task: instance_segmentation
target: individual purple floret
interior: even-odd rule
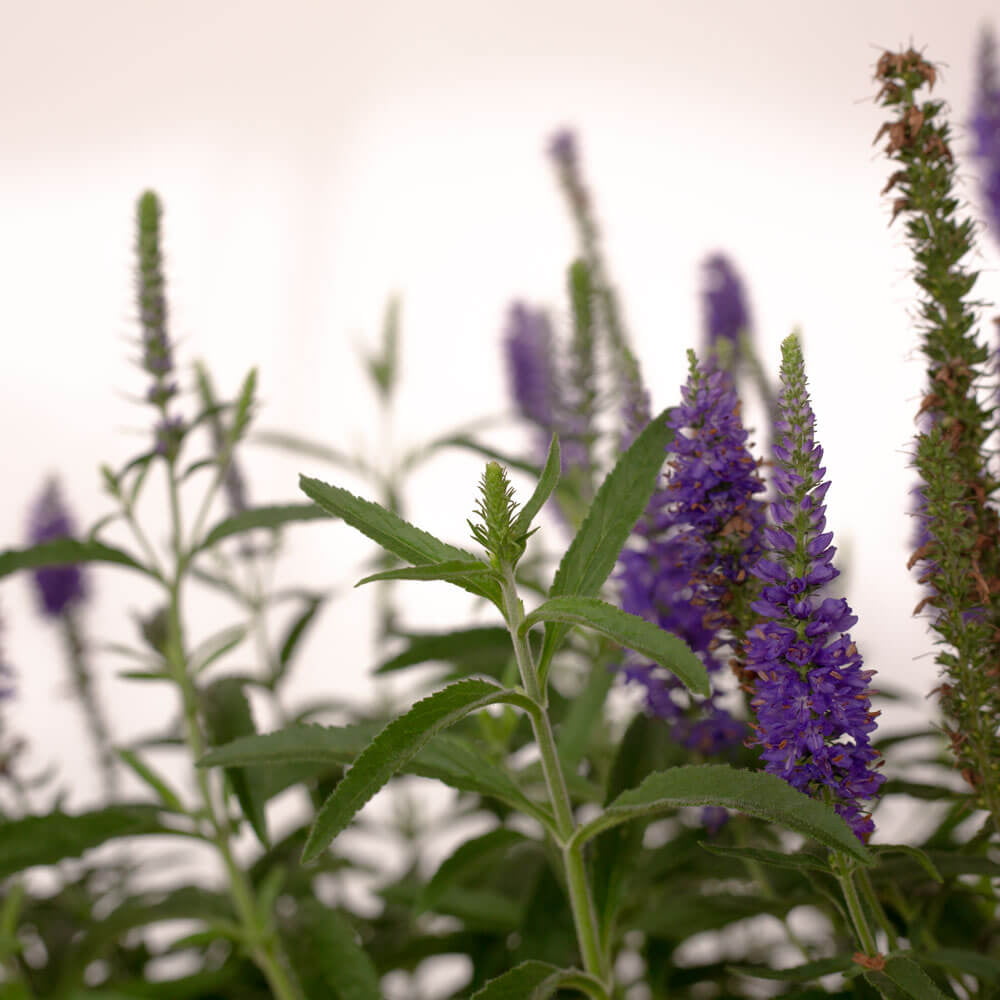
[[[974,114],[970,124],[975,140],[973,153],[981,162],[981,183],[989,223],[996,238],[1000,239],[1000,82],[998,78],[996,62],[996,43],[992,32],[987,29],[982,33],[978,62],[978,80]]]
[[[751,744],[761,746],[766,769],[812,797],[828,797],[862,842],[867,840],[875,826],[861,804],[876,797],[884,778],[877,770],[880,754],[869,745],[877,714],[871,709],[869,683],[874,671],[863,669],[861,656],[847,631],[857,620],[845,600],[821,596],[821,590],[840,574],[833,565],[832,532],[827,532],[824,499],[830,483],[823,482],[822,449],[814,440],[814,418],[807,392],[801,349],[795,334],[782,344],[779,438],[774,447],[776,498],[770,507],[772,523],[764,532],[768,550],[752,571],[765,585],[752,607],[764,619],[749,630],[745,649],[746,669],[757,677],[752,705],[758,718]]]
[[[76,563],[35,569],[33,573],[41,610],[45,615],[56,618],[61,617],[71,605],[82,600],[87,595],[82,567]],[[29,538],[33,545],[68,537],[74,537],[74,526],[62,499],[56,479],[50,479],[32,511],[29,528]]]
[[[765,507],[757,496],[764,488],[747,445],[748,434],[741,422],[739,402],[731,374],[723,369],[698,367],[692,354],[690,378],[682,390],[682,404],[672,411],[670,422],[675,431],[669,475],[665,488],[654,494],[634,541],[621,553],[618,577],[622,609],[642,617],[681,637],[700,657],[711,674],[722,672],[735,637],[734,601],[761,546]],[[630,653],[623,670],[627,680],[644,684],[648,711],[671,722],[676,740],[709,756],[737,744],[747,735],[745,726],[718,703],[719,691],[696,704],[674,676]]]
[[[728,342],[734,350],[738,350],[740,334],[749,329],[750,319],[743,284],[730,260],[721,253],[714,253],[706,259],[703,266],[704,274],[703,296],[705,329],[707,348],[712,349],[722,341]]]

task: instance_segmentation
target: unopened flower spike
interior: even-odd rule
[[[758,496],[764,489],[749,449],[731,372],[699,364],[691,352],[689,380],[682,390],[682,404],[673,410],[669,421],[675,431],[666,485],[654,495],[632,541],[620,555],[618,578],[623,609],[681,637],[698,654],[711,674],[720,679],[737,651],[750,619],[749,606],[754,582],[747,573],[760,551],[764,507]],[[715,754],[740,743],[746,727],[721,704],[722,685],[717,682],[713,696],[696,703],[673,677],[631,653],[623,669],[626,679],[644,685],[649,712],[669,722],[676,740],[705,754]]]
[[[48,617],[59,618],[71,607],[85,599],[87,591],[83,570],[79,563],[41,567],[32,571],[41,612]],[[50,478],[31,511],[28,535],[32,544],[36,545],[58,539],[74,537],[74,525],[55,478]]]
[[[873,671],[864,669],[860,655],[847,630],[858,621],[845,600],[823,596],[824,588],[839,575],[833,561],[832,533],[826,530],[825,496],[830,483],[824,481],[823,453],[814,436],[814,418],[807,390],[801,348],[794,334],[782,344],[779,439],[774,445],[776,498],[771,505],[771,525],[765,529],[766,552],[751,571],[765,585],[752,607],[762,619],[749,630],[745,650],[746,670],[756,678],[752,707],[758,718],[750,745],[761,746],[765,769],[810,796],[828,799],[861,840],[866,841],[875,827],[864,806],[877,796],[884,778],[876,769],[881,761],[870,740],[877,713],[871,709],[869,684]]]
[[[513,529],[518,505],[513,500],[513,488],[503,467],[495,461],[490,461],[486,466],[480,485],[480,496],[477,502],[476,513],[480,519],[480,523],[468,522],[473,536],[489,554],[492,565],[498,569],[516,564],[525,550],[526,535],[515,536]]]

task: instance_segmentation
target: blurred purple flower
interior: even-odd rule
[[[871,710],[869,682],[874,671],[864,669],[861,658],[847,631],[857,620],[845,600],[822,596],[821,590],[840,574],[833,565],[832,532],[827,532],[824,499],[830,483],[823,482],[822,449],[814,440],[814,418],[807,391],[801,350],[794,334],[782,346],[779,440],[774,449],[776,498],[771,505],[772,525],[764,531],[768,550],[752,571],[765,585],[752,607],[764,619],[749,630],[746,646],[746,670],[757,676],[752,706],[757,716],[756,734],[750,744],[761,746],[765,769],[810,796],[831,795],[835,808],[862,841],[867,840],[875,826],[860,804],[877,796],[884,777],[875,770],[880,754],[869,745],[877,714]]]
[[[743,284],[730,260],[720,252],[709,256],[703,264],[704,278],[703,294],[706,346],[711,350],[721,341],[726,341],[738,352],[740,335],[750,328],[750,319]]]
[[[56,618],[61,617],[71,605],[85,599],[86,589],[82,567],[77,563],[37,568],[33,573],[42,614]],[[64,504],[58,484],[54,478],[49,480],[31,512],[29,534],[31,544],[36,545],[62,538],[74,538],[74,526],[69,513]]]
[[[654,495],[632,543],[621,553],[618,577],[622,608],[680,636],[700,657],[710,673],[718,675],[726,663],[722,652],[733,643],[735,622],[729,609],[760,549],[765,507],[757,495],[764,491],[740,416],[740,404],[729,371],[695,366],[693,354],[690,377],[682,392],[682,404],[673,410],[669,421],[676,433],[672,446],[671,472],[665,487]],[[630,653],[622,670],[627,679],[645,686],[648,711],[672,723],[676,740],[709,756],[739,743],[746,735],[745,726],[718,703],[719,692],[696,702],[674,676]]]
[[[970,124],[975,140],[973,153],[981,162],[981,182],[989,223],[992,228],[994,237],[1000,240],[1000,82],[997,74],[995,37],[990,29],[985,29],[981,37],[978,60],[978,80],[974,114]]]
[[[556,131],[550,136],[548,148],[549,154],[558,167],[567,170],[575,170],[578,164],[578,152],[576,136],[572,130],[564,127]]]
[[[552,330],[543,311],[532,309],[517,301],[510,308],[504,343],[511,394],[523,418],[550,433],[556,424],[557,390]]]

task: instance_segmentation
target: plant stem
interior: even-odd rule
[[[585,970],[603,984],[610,983],[609,963],[600,943],[595,905],[585,866],[582,846],[569,846],[576,824],[545,701],[530,648],[526,639],[520,636],[518,630],[524,618],[523,606],[518,596],[512,566],[504,565],[502,586],[504,611],[525,693],[537,707],[530,715],[534,736],[539,749],[543,773],[555,819],[557,835],[578,942]]]
[[[833,859],[838,881],[861,949],[866,956],[873,957],[878,954],[878,947],[873,933],[871,929],[855,884],[850,862],[841,855],[835,853]]]

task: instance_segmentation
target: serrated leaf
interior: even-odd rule
[[[397,771],[423,748],[433,735],[471,713],[492,704],[503,703],[525,704],[524,696],[483,680],[462,680],[446,687],[416,703],[410,710],[387,725],[360,755],[320,809],[312,826],[303,854],[303,862],[309,862],[322,852],[347,825],[356,813]]]
[[[775,867],[799,871],[818,871],[830,873],[831,867],[823,858],[801,853],[789,854],[758,848],[719,845],[703,841],[699,845],[710,853],[725,857],[731,857],[747,861],[751,861]]]
[[[140,758],[131,750],[124,748],[116,748],[116,752],[119,757],[136,775],[142,781],[153,790],[165,808],[180,813],[186,812],[179,797],[162,777],[156,773],[154,769]]]
[[[487,861],[514,845],[527,842],[529,838],[515,830],[504,827],[499,827],[481,836],[473,838],[463,843],[448,857],[441,864],[424,889],[418,901],[421,910],[433,909],[444,891],[480,870]]]
[[[326,600],[326,595],[310,595],[304,597],[305,607],[299,616],[293,620],[286,633],[280,647],[277,667],[269,680],[272,687],[278,684],[287,673],[299,644],[307,633],[316,615]]]
[[[497,676],[511,657],[513,652],[510,634],[505,627],[489,626],[444,633],[427,633],[407,636],[408,644],[401,652],[380,664],[374,673],[383,674],[430,661],[442,661],[455,664],[465,673],[479,672]]]
[[[202,693],[203,710],[210,741],[215,745],[226,744],[238,738],[256,735],[251,709],[244,690],[244,682],[239,678],[225,677],[208,686]],[[261,775],[238,767],[226,768],[226,775],[243,812],[263,847],[268,847],[266,808],[267,797]]]
[[[214,526],[196,546],[195,552],[204,550],[231,536],[262,528],[277,528],[287,524],[308,521],[329,519],[329,514],[312,504],[287,504],[252,508],[226,518]]]
[[[477,578],[491,578],[499,582],[499,577],[495,570],[478,560],[452,560],[444,562],[425,564],[383,571],[367,576],[357,582],[356,587],[372,582],[396,580],[425,581],[442,581],[460,584],[466,581],[473,581]]]
[[[639,786],[620,795],[607,806],[602,815],[577,829],[571,841],[582,845],[602,831],[623,822],[684,806],[720,806],[780,824],[866,864],[872,864],[871,855],[845,822],[831,807],[796,790],[776,776],[765,773],[738,770],[726,765],[692,765],[651,773]]]
[[[86,541],[65,537],[20,549],[8,549],[0,553],[0,578],[20,570],[92,562],[102,562],[127,567],[154,577],[152,572],[125,551],[96,541]]]
[[[488,982],[472,996],[471,1000],[546,1000],[562,988],[576,988],[589,995],[593,995],[593,989],[601,990],[601,995],[605,992],[598,980],[578,970],[562,969],[545,962],[530,960],[520,964]]]
[[[356,496],[345,490],[305,476],[300,476],[300,488],[325,511],[337,516],[387,550],[414,565],[429,564],[456,561],[465,562],[476,561],[472,554],[442,541],[425,531],[414,526],[380,505]],[[462,588],[478,596],[486,597],[499,607],[501,600],[499,585],[490,580],[481,581],[470,579],[458,583]]]
[[[667,425],[668,410],[664,410],[651,421],[622,456],[599,488],[581,526],[562,559],[549,592],[549,597],[574,596],[593,597],[598,594],[614,567],[621,551],[645,508],[655,488],[659,472],[666,460],[666,449],[674,433]],[[547,625],[539,663],[541,677],[546,676],[552,656],[564,638],[568,628],[564,623],[555,622]]]
[[[884,968],[880,971],[913,1000],[951,1000],[910,957],[902,956],[894,956],[887,959]]]
[[[558,437],[554,435],[551,440],[545,464],[532,495],[518,513],[511,527],[511,536],[516,539],[528,533],[535,518],[558,484],[561,470],[560,450]]]
[[[40,816],[30,816],[0,824],[0,878],[37,866],[52,865],[68,858],[74,858],[113,839],[132,836],[179,833],[160,822],[160,808],[147,804],[124,804],[76,814],[68,814],[59,810]]]
[[[732,965],[727,967],[733,971],[742,975],[763,979],[801,983],[806,983],[831,974],[849,972],[858,968],[850,957],[834,957],[814,961],[790,968],[777,970],[764,966]]]
[[[1000,959],[975,951],[957,948],[938,948],[933,950],[922,952],[915,956],[922,964],[935,966],[951,972],[971,975],[985,983],[993,983],[1000,979]]]
[[[552,598],[527,615],[519,628],[519,634],[524,637],[532,626],[540,622],[551,622],[588,627],[605,635],[626,648],[631,649],[671,671],[694,693],[706,696],[712,691],[705,665],[680,638],[637,616],[628,613],[596,598],[573,596]]]

